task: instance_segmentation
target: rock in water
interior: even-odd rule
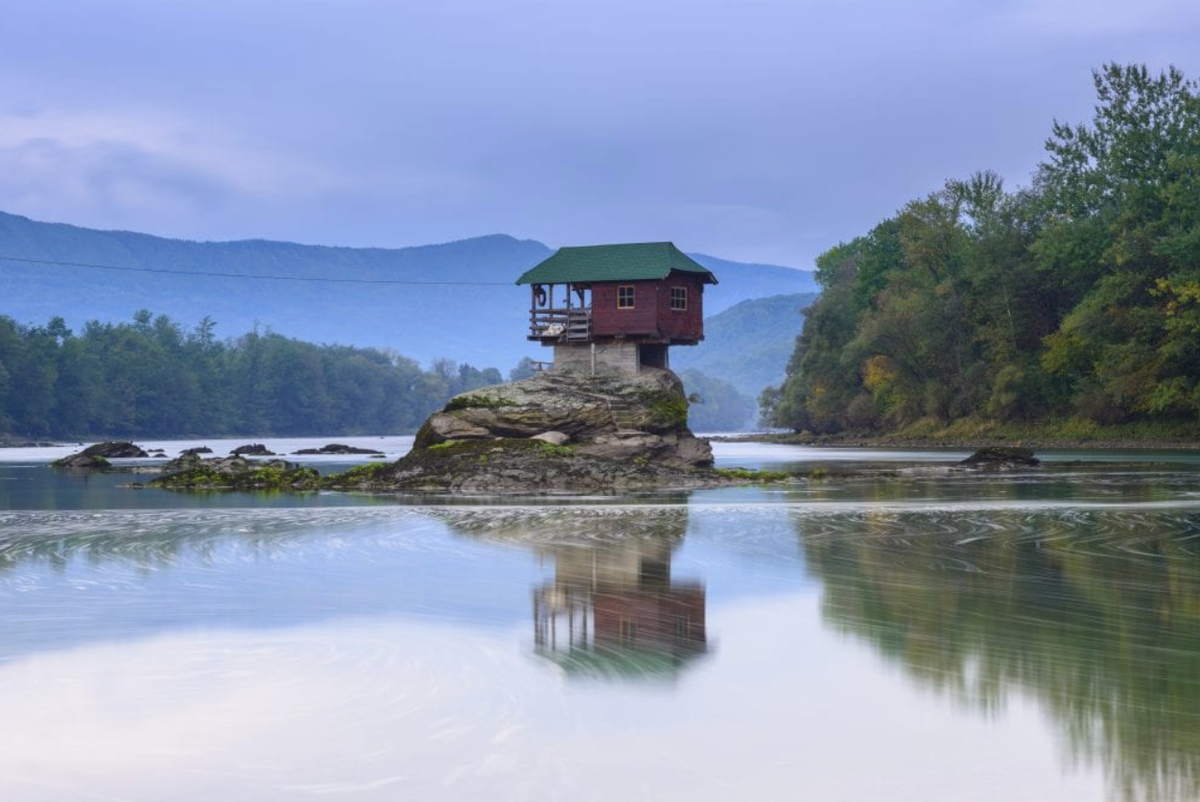
[[[53,467],[77,470],[96,470],[112,468],[109,458],[142,458],[150,456],[147,452],[132,443],[124,441],[111,441],[94,444],[77,453],[58,460],[52,463]]]
[[[293,455],[364,455],[383,456],[376,449],[360,448],[342,444],[333,443],[317,448],[304,449],[293,452]]]
[[[482,388],[455,397],[428,419],[416,436],[413,450],[386,471],[373,474],[373,482],[403,489],[448,489],[481,492],[536,492],[546,490],[585,491],[663,487],[692,487],[726,483],[712,468],[713,459],[709,442],[696,438],[687,427],[688,404],[680,379],[668,370],[645,368],[637,375],[592,375],[563,371],[543,372],[528,379]]]
[[[208,490],[312,490],[319,486],[318,472],[283,460],[253,461],[241,456],[234,456],[203,459],[197,454],[185,454],[164,465],[162,475],[146,484],[151,487],[179,490],[203,489]]]
[[[126,441],[109,441],[92,445],[79,453],[83,456],[96,457],[102,457],[106,459],[119,458],[143,458],[149,456],[147,452],[134,444]]]
[[[111,463],[102,456],[88,455],[77,453],[53,462],[52,466],[59,469],[76,470],[103,470],[111,467]]]
[[[1041,463],[1035,456],[1031,449],[1020,447],[991,447],[981,449],[959,463],[960,465],[984,468],[1011,468],[1036,466]]]
[[[214,451],[209,447],[205,446],[201,446],[183,450],[180,452],[180,456],[206,454],[210,454]]]
[[[276,456],[276,454],[268,449],[265,445],[256,443],[239,446],[229,453],[233,456]]]

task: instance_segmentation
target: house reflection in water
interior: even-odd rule
[[[596,545],[552,547],[542,552],[555,560],[555,577],[532,590],[535,652],[561,666],[571,676],[673,678],[684,666],[707,651],[704,585],[695,581],[672,581],[671,567],[672,551],[682,539],[682,530],[675,535]]]

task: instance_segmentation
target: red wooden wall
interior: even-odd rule
[[[699,339],[703,337],[703,308],[702,301],[703,283],[700,278],[685,274],[675,273],[662,280],[650,280],[627,282],[604,282],[592,284],[592,315],[594,336],[609,337],[618,335],[659,337],[675,339]],[[618,309],[617,304],[617,287],[630,284],[634,286],[635,304],[633,309]],[[671,310],[670,305],[671,287],[686,287],[688,291],[688,308],[683,311]]]
[[[594,642],[598,645],[611,646],[637,646],[670,650],[674,648],[693,649],[706,643],[705,591],[702,585],[688,583],[657,591],[650,591],[637,589],[601,591],[593,595]],[[629,621],[636,626],[636,640],[631,643],[625,642],[621,629],[621,621]]]

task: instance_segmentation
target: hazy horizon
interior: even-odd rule
[[[994,169],[1012,186],[1028,183],[1053,119],[1087,119],[1094,101],[1089,71],[1107,61],[1144,62],[1157,71],[1173,63],[1193,77],[1200,75],[1200,6],[1175,0],[1130,4],[1081,0],[895,4],[872,0],[852,3],[580,0],[494,4],[468,0],[432,5],[400,5],[373,0],[293,5],[220,0],[200,6],[121,0],[103,4],[50,0],[6,8],[8,40],[0,58],[0,209],[40,220],[206,241],[261,239],[361,247],[399,247],[460,240],[493,231],[558,245],[614,241],[672,240],[685,249],[737,260],[807,267],[823,249],[860,233],[907,201],[977,169]]]
[[[352,245],[340,245],[317,241],[305,241],[248,237],[236,239],[198,239],[168,235],[146,230],[136,230],[124,228],[104,228],[85,226],[66,220],[39,219],[0,208],[0,213],[24,218],[36,223],[68,226],[110,233],[123,233],[147,235],[156,238],[203,244],[233,244],[247,242],[258,242],[315,247],[394,250],[434,247],[497,237],[505,237],[521,242],[533,242],[554,249],[561,246],[549,244],[535,238],[517,236],[501,231],[476,234],[443,241],[414,243],[406,245],[383,246],[370,244]],[[741,264],[755,264],[697,251],[688,251],[694,255]],[[811,266],[765,263],[773,267],[785,267],[806,272],[814,272]],[[580,245],[589,243],[566,243]]]

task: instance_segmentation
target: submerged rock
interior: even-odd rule
[[[1032,449],[1021,447],[990,447],[979,450],[959,463],[964,466],[999,469],[1036,466],[1041,463],[1034,455]]]
[[[276,456],[275,452],[270,451],[264,444],[255,443],[240,446],[231,450],[230,454],[234,456]]]
[[[364,455],[383,456],[377,450],[373,449],[353,447],[348,445],[333,443],[317,448],[304,449],[293,452],[293,455]]]

